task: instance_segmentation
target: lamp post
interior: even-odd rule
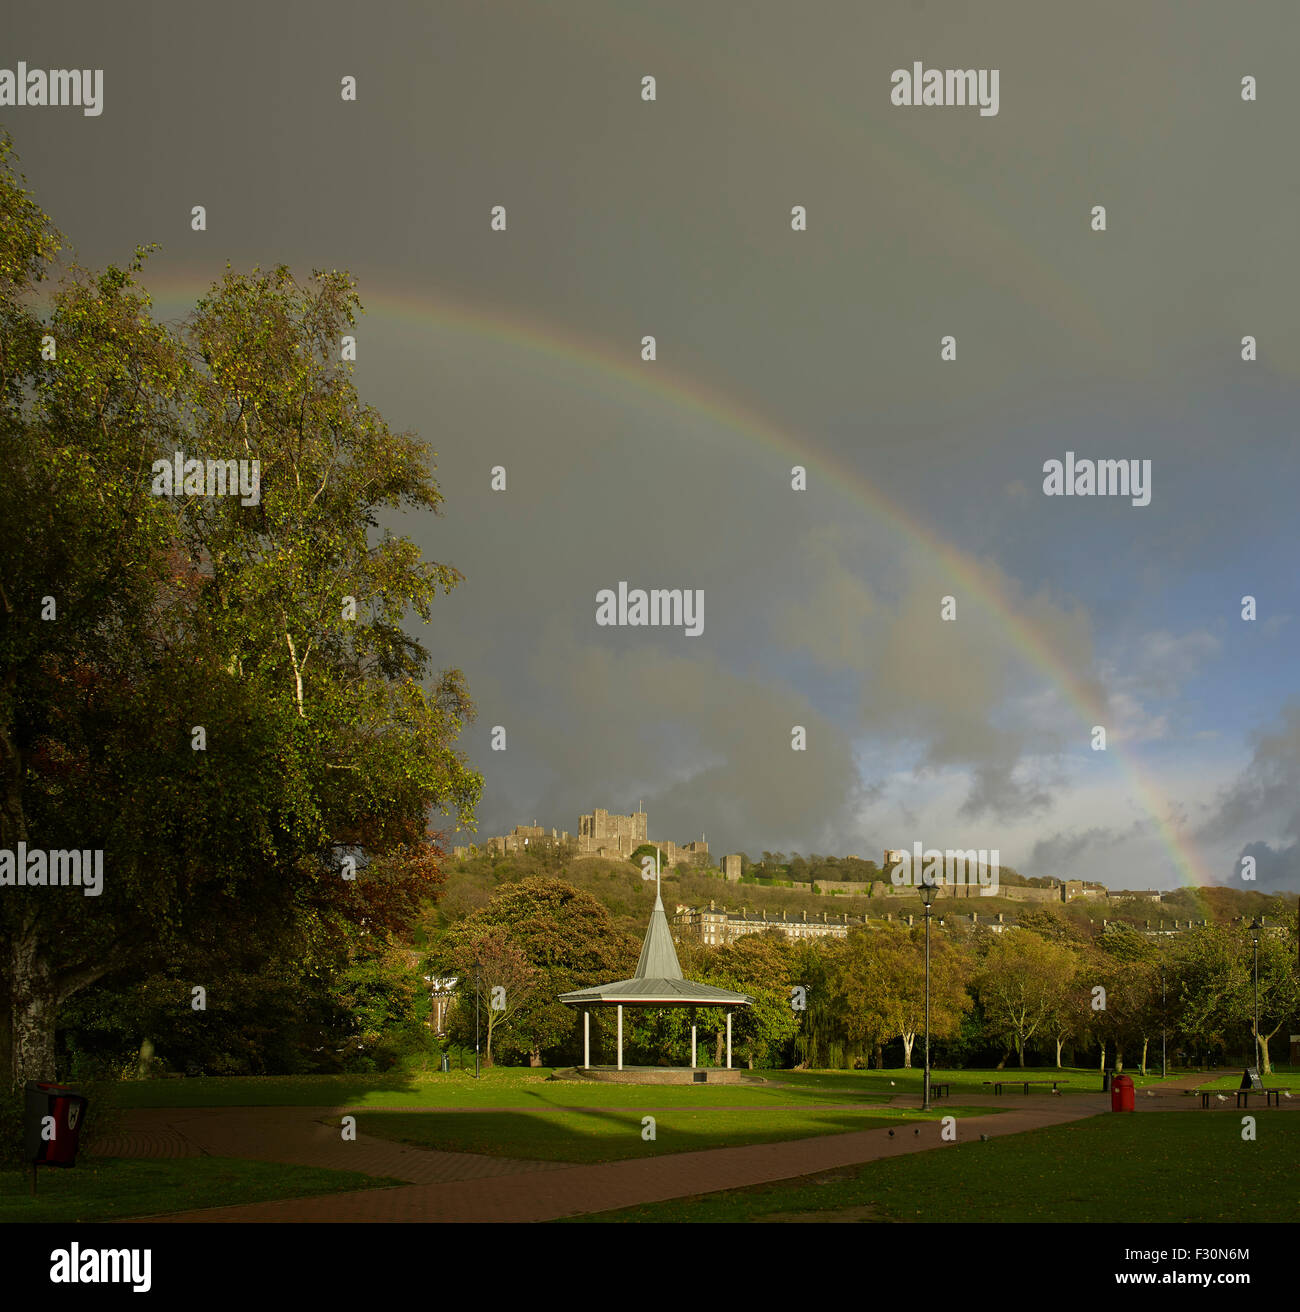
[[[1254,963],[1253,967],[1254,987],[1254,1014],[1253,1029],[1255,1070],[1259,1069],[1259,1053],[1260,1049],[1259,1035],[1258,970],[1258,958],[1259,932],[1262,927],[1261,921],[1256,917],[1249,926],[1252,936]]]
[[[1160,967],[1160,972],[1162,995],[1162,1081],[1167,1077],[1166,1046],[1167,1011],[1165,977],[1165,967],[1162,960]]]
[[[925,969],[925,1037],[923,1083],[923,1105],[921,1110],[928,1112],[931,1108],[930,1099],[931,1079],[930,1056],[930,933],[931,905],[938,889],[933,883],[925,881],[923,876],[920,892],[924,907],[926,960]]]
[[[475,976],[476,1027],[475,1064],[475,1079],[480,1078],[480,1018],[481,972],[481,961],[477,958],[474,964]]]

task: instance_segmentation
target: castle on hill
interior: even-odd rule
[[[648,835],[648,815],[638,803],[638,809],[630,815],[612,813],[602,808],[595,808],[592,813],[580,816],[577,834],[571,838],[568,831],[558,832],[553,828],[548,832],[534,821],[533,825],[518,825],[506,835],[488,838],[482,849],[495,855],[532,851],[571,848],[573,859],[628,859],[640,846],[648,844],[661,849],[665,867],[671,869],[679,865],[708,866],[709,850],[705,837],[685,844],[651,839]],[[453,857],[462,858],[474,855],[478,849],[475,845],[453,847]]]

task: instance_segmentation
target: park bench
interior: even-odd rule
[[[951,1084],[948,1082],[931,1082],[931,1094],[936,1099],[942,1098],[946,1096],[950,1097]]]
[[[1249,1098],[1252,1093],[1266,1095],[1266,1107],[1276,1105],[1280,1107],[1280,1097],[1283,1092],[1290,1092],[1290,1086],[1278,1086],[1266,1088],[1235,1090],[1236,1096],[1236,1108],[1249,1107]],[[1200,1090],[1202,1108],[1208,1108],[1212,1097],[1216,1095],[1219,1091],[1211,1089]],[[1226,1101],[1226,1093],[1222,1095]]]
[[[1252,1093],[1263,1093],[1266,1098],[1266,1107],[1274,1105],[1280,1106],[1280,1096],[1282,1092],[1289,1092],[1290,1086],[1276,1086],[1259,1089],[1240,1089],[1236,1091],[1237,1098],[1236,1107],[1249,1107],[1249,1098]]]
[[[1002,1094],[1004,1086],[1015,1085],[1023,1085],[1024,1095],[1028,1095],[1030,1085],[1043,1085],[1050,1084],[1054,1093],[1058,1092],[1058,1085],[1071,1082],[1064,1079],[1031,1079],[1012,1078],[996,1081],[985,1080],[982,1084],[994,1086],[996,1096]]]

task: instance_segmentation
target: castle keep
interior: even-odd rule
[[[648,834],[648,815],[639,804],[637,811],[629,815],[614,814],[603,808],[595,808],[592,813],[580,816],[577,834],[572,840],[567,830],[559,834],[553,827],[549,832],[537,824],[516,826],[508,835],[489,838],[483,845],[485,850],[495,855],[572,846],[574,859],[598,858],[627,860],[642,844],[651,844],[662,850],[664,868],[671,869],[681,864],[707,866],[709,862],[709,848],[704,837],[685,844],[649,839]],[[458,858],[473,855],[471,846],[453,847],[453,855]]]

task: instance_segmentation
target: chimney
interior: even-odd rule
[[[998,911],[997,916],[997,920],[999,924],[1004,923],[1004,913]]]
[[[803,910],[802,914],[802,918],[805,923],[807,920],[807,911]]]
[[[713,911],[715,908],[715,901],[712,899],[710,899],[709,906],[710,911]]]

